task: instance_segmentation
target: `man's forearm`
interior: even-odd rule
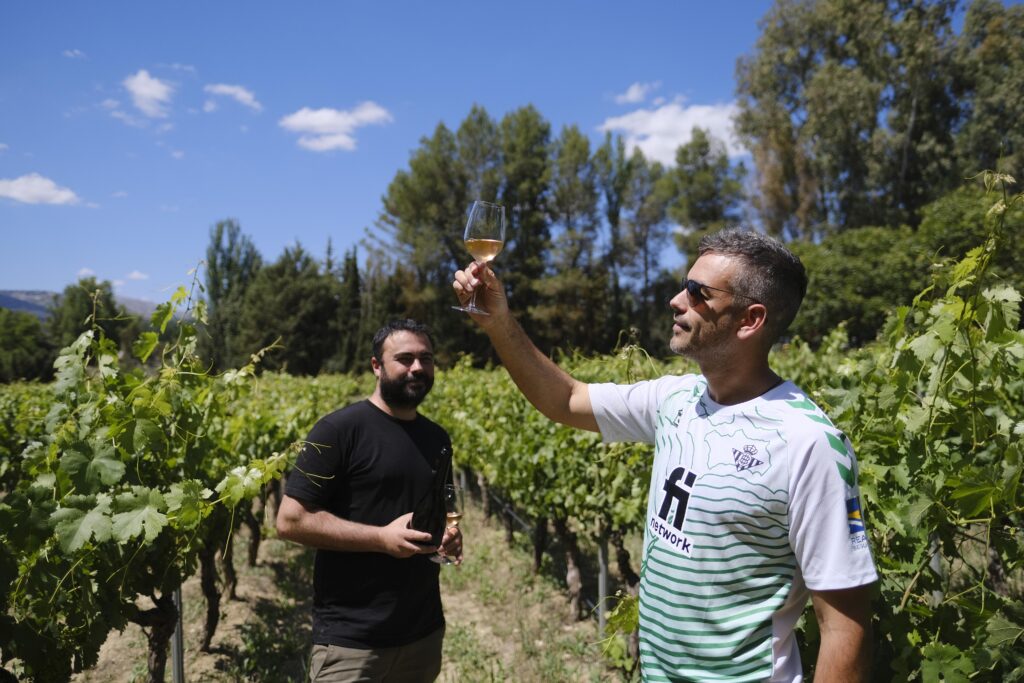
[[[484,328],[504,366],[514,382],[530,403],[546,416],[555,421],[574,427],[599,431],[589,403],[589,393],[586,385],[576,380],[558,366],[535,346],[518,322],[509,312],[489,322]]]
[[[379,527],[362,524],[343,519],[324,510],[304,511],[300,514],[290,514],[286,511],[279,515],[277,526],[279,536],[284,538],[313,548],[338,551],[371,552],[378,552],[383,549]]]
[[[834,632],[830,635],[822,633],[821,641],[814,679],[816,683],[869,683],[870,659],[869,635],[862,632],[849,632],[845,634]]]
[[[815,675],[815,683],[866,683],[869,679],[871,660],[871,584],[849,589],[811,592],[821,637],[821,641]]]

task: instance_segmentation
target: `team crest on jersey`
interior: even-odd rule
[[[692,550],[692,543],[682,532],[690,496],[697,476],[683,467],[676,467],[665,480],[662,487],[663,495],[656,516],[650,519],[651,533],[688,556]]]
[[[853,548],[867,548],[867,539],[866,530],[862,516],[859,499],[857,496],[846,500],[847,518],[848,522],[850,543]]]
[[[755,445],[749,444],[742,447],[742,451],[733,448],[733,455],[737,473],[763,464],[763,461],[756,458],[758,451]]]

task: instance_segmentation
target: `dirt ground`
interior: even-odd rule
[[[462,567],[442,567],[441,587],[447,624],[444,661],[440,680],[446,683],[473,681],[616,681],[622,677],[602,664],[596,620],[575,621],[559,581],[548,573],[533,574],[531,559],[525,548],[509,548],[503,530],[470,508],[465,521],[466,561]],[[236,600],[222,599],[220,622],[209,653],[199,651],[206,609],[196,576],[183,585],[184,657],[185,681],[304,681],[309,648],[312,553],[295,545],[274,539],[263,541],[255,568],[245,565],[247,539],[241,532],[236,540],[235,563],[239,576]],[[133,625],[121,633],[112,634],[102,648],[97,666],[73,678],[76,683],[127,683],[146,680],[146,641],[141,629]],[[171,658],[164,680],[171,681]]]

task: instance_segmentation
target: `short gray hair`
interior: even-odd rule
[[[806,293],[808,281],[806,271],[800,259],[776,239],[761,233],[736,228],[732,228],[705,235],[700,241],[698,247],[699,255],[711,253],[732,257],[740,261],[745,267],[739,271],[730,284],[737,293],[750,297],[763,304],[768,312],[766,327],[771,343],[775,343],[793,321]]]

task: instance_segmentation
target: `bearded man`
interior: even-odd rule
[[[313,647],[309,672],[311,681],[433,681],[440,673],[444,622],[438,582],[439,566],[429,558],[439,551],[461,563],[463,538],[457,528],[445,529],[439,548],[429,532],[412,528],[413,510],[432,494],[438,479],[450,477],[451,441],[444,429],[416,411],[432,387],[434,375],[432,341],[426,326],[412,320],[398,320],[385,325],[374,335],[371,367],[378,381],[371,397],[322,417],[311,431],[288,479],[276,524],[279,536],[317,549],[314,570]]]

